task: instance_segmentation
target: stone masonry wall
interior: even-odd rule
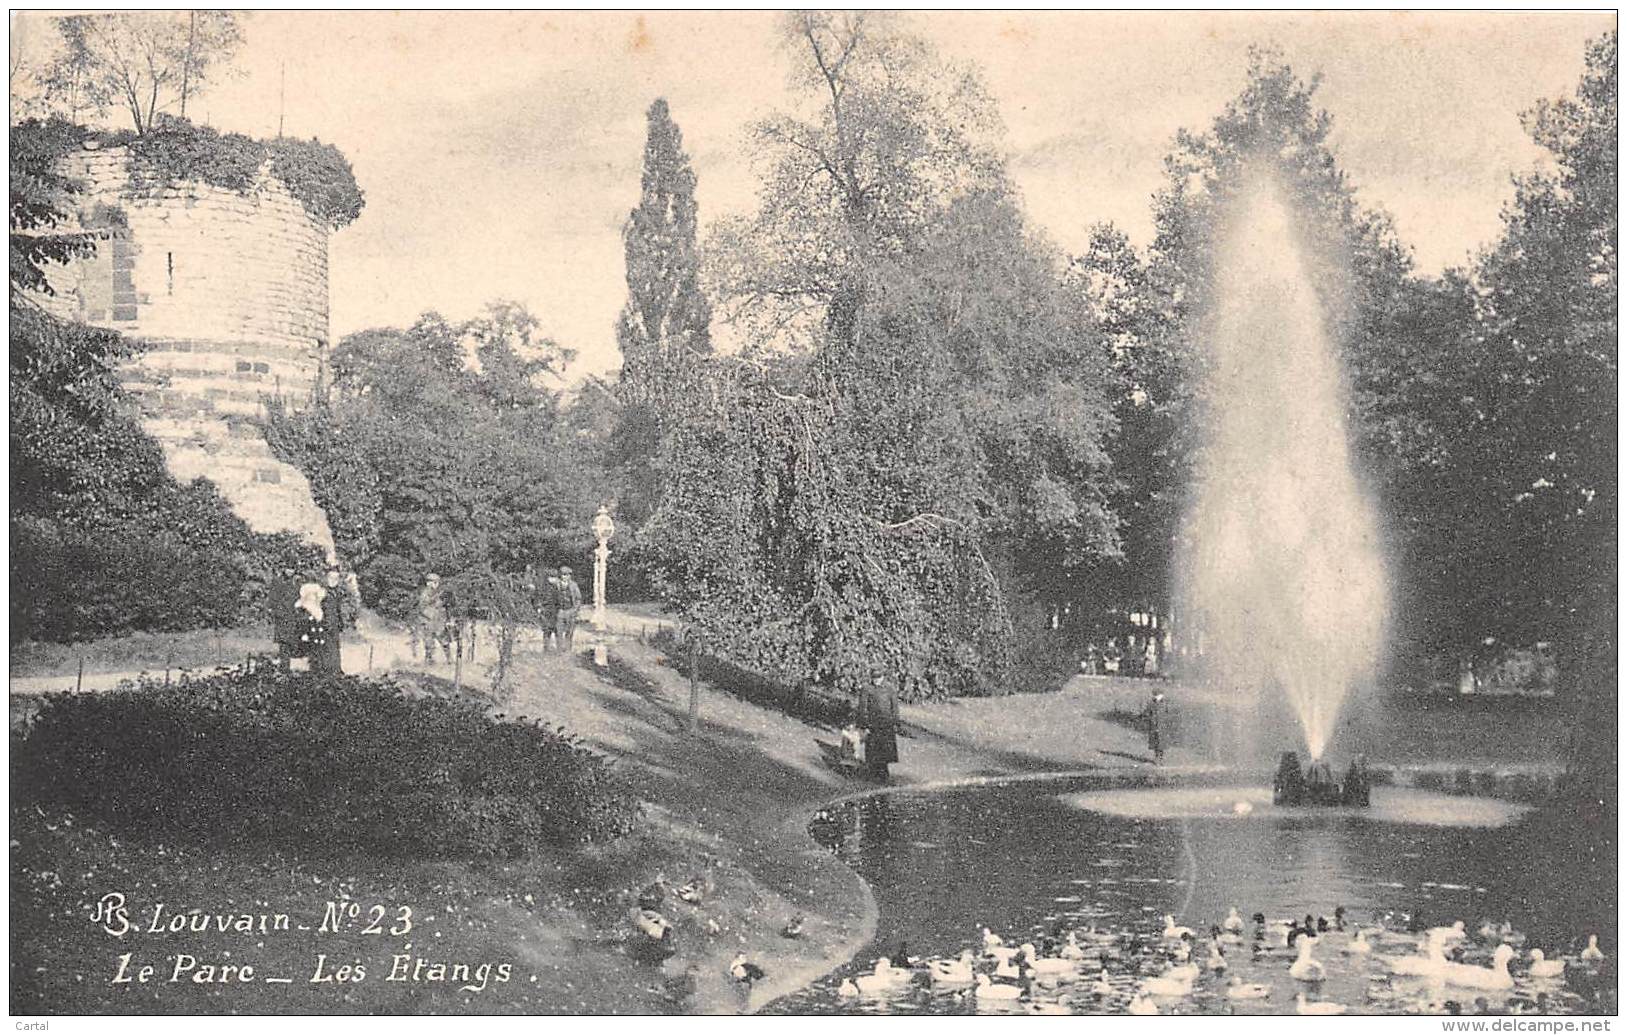
[[[145,350],[125,372],[125,386],[140,398],[145,429],[161,443],[171,472],[183,481],[202,476],[214,481],[239,515],[254,531],[293,531],[331,552],[332,534],[303,474],[274,457],[259,428],[265,395],[280,395],[301,406],[308,400],[328,355],[328,229],[267,173],[249,195],[194,182],[172,186],[155,197],[130,197],[126,148],[88,148],[64,158],[65,171],[84,183],[79,221],[88,226],[117,224],[108,210],[121,211],[126,228],[100,244],[96,257],[49,269],[55,296],[44,303],[59,316],[114,329],[145,343]]]

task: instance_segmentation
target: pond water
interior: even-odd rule
[[[1270,919],[1331,915],[1342,905],[1353,924],[1385,927],[1372,956],[1344,954],[1351,935],[1331,931],[1315,948],[1328,973],[1321,984],[1305,985],[1288,974],[1296,951],[1285,946],[1283,927],[1246,925],[1241,944],[1227,946],[1226,974],[1203,973],[1190,996],[1153,999],[1163,1013],[1293,1013],[1299,992],[1364,1013],[1431,1013],[1493,1011],[1592,1012],[1614,1008],[1612,963],[1586,967],[1572,961],[1563,981],[1529,979],[1525,950],[1541,946],[1551,958],[1579,950],[1583,924],[1599,920],[1544,913],[1529,883],[1545,863],[1520,842],[1517,810],[1479,799],[1422,799],[1417,791],[1375,787],[1373,810],[1274,810],[1260,788],[1227,787],[1223,778],[1198,786],[1079,777],[871,796],[830,807],[816,817],[811,831],[870,883],[880,908],[877,938],[853,963],[768,1008],[773,1013],[939,1013],[1022,1012],[1038,1005],[1073,1013],[1123,1013],[1140,982],[1171,967],[1171,943],[1163,939],[1166,913],[1200,934],[1192,963],[1206,962],[1206,932],[1235,906],[1246,919],[1258,911]],[[933,990],[923,980],[884,995],[838,996],[838,986],[906,943],[912,957],[950,957],[980,945],[977,932],[986,925],[1012,945],[1071,930],[1098,932],[1077,980],[1032,986],[1022,1002],[996,1002],[954,990]],[[1492,946],[1472,936],[1484,920],[1508,921],[1528,938],[1511,968],[1517,983],[1512,992],[1480,992],[1393,976],[1378,956],[1416,952],[1409,926],[1446,924],[1466,920],[1471,936],[1462,961],[1489,964]],[[1224,995],[1228,977],[1269,986],[1269,998],[1239,1002]]]

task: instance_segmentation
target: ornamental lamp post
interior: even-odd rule
[[[594,581],[593,589],[594,599],[593,623],[596,633],[603,634],[606,627],[606,580],[608,559],[610,552],[608,542],[614,536],[615,527],[607,505],[601,505],[592,521],[591,528],[598,542],[595,552]],[[602,666],[604,649],[601,635],[600,643],[596,648],[596,659]]]

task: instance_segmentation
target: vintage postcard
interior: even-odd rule
[[[46,11],[10,14],[9,1010],[24,1031],[70,1019],[175,1016],[795,1015],[1184,1017],[1386,1015],[1432,1029],[1606,1031],[1617,1011],[1618,56],[1615,12]]]

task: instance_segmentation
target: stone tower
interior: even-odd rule
[[[251,191],[242,193],[191,180],[132,197],[128,148],[90,143],[63,158],[64,172],[82,182],[80,221],[87,225],[124,225],[98,248],[94,257],[47,269],[55,295],[44,303],[58,316],[116,330],[143,343],[145,351],[125,370],[125,386],[140,399],[143,426],[161,444],[169,469],[182,482],[202,475],[215,483],[240,517],[256,532],[292,531],[333,555],[333,536],[303,474],[274,457],[262,433],[263,398],[275,395],[305,405],[324,368],[329,350],[328,225],[313,216],[265,168]]]

